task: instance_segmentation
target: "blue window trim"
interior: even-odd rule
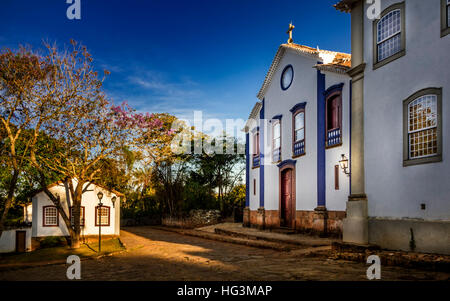
[[[288,159],[283,161],[276,166],[279,168],[281,168],[287,165],[295,166],[296,164],[296,160]]]
[[[260,132],[260,184],[260,208],[264,208],[264,143],[264,126],[262,126]],[[265,100],[264,98],[262,101],[262,106],[260,112],[260,120],[264,120]]]
[[[281,74],[280,81],[280,85],[282,90],[284,91],[288,89],[289,89],[292,84],[294,77],[294,69],[292,65],[290,64],[286,66],[283,70]],[[287,87],[285,88],[284,89],[282,81],[283,77],[283,76],[285,72],[288,68],[292,68],[292,77],[291,81]]]
[[[250,179],[250,163],[249,144],[249,133],[246,133],[246,146],[245,150],[246,156],[246,192],[245,203],[245,207],[249,207],[249,203]]]
[[[292,120],[293,118],[292,127],[292,142],[293,148],[292,146],[293,157],[297,157],[305,155],[306,129],[306,106],[307,102],[302,102],[297,104],[292,108],[291,107],[290,111],[292,114]],[[304,139],[299,141],[295,141],[295,121],[294,119],[297,113],[301,112],[299,111],[303,111],[305,116],[304,123]]]
[[[342,120],[340,120],[340,126],[339,128],[334,130],[335,131],[328,131],[327,125],[325,125],[325,129],[326,135],[325,133],[326,141],[326,147],[329,148],[342,145]],[[327,105],[327,101],[329,97],[330,96],[334,94],[332,93],[340,92],[341,96],[341,107],[342,105],[342,92],[344,85],[343,81],[342,83],[336,84],[330,87],[323,92],[324,98],[324,100],[326,103],[325,111],[324,116],[326,116],[328,108]],[[340,114],[340,118],[342,118],[342,110]]]
[[[325,99],[326,99],[325,94],[325,74],[322,74],[320,70],[317,70],[317,206],[326,206],[326,178],[325,161],[326,157],[325,150],[326,146],[325,145],[326,130],[325,119],[325,108],[326,104]],[[332,86],[326,91],[330,91],[336,87]]]
[[[278,115],[277,115],[273,117],[272,116],[272,120],[281,120],[282,118],[282,114]]]
[[[281,144],[279,149],[273,149],[273,136],[272,138],[272,145],[271,147],[273,152],[272,157],[272,162],[279,162],[281,159]],[[272,116],[272,120],[270,120],[270,124],[271,122],[273,127],[277,124],[280,124],[280,141],[282,141],[281,134],[281,124],[282,114],[280,114],[273,117]],[[273,128],[272,129],[272,135],[273,133]],[[273,120],[273,124],[272,122]]]
[[[295,105],[295,106],[290,109],[291,114],[292,113],[296,113],[298,110],[302,109],[305,109],[307,102],[302,102]]]
[[[323,94],[325,97],[325,99],[330,95],[335,92],[338,91],[342,91],[343,89],[344,83],[340,83],[335,85],[334,85],[330,87],[323,92]]]

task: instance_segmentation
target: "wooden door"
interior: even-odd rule
[[[281,177],[281,216],[280,225],[284,227],[292,227],[293,214],[292,205],[292,169],[288,169],[283,171]]]
[[[16,231],[16,252],[25,252],[26,248],[26,231]]]

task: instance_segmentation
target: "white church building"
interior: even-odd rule
[[[377,245],[387,249],[450,254],[450,126],[449,122],[450,112],[450,0],[382,0],[378,18],[373,18],[374,6],[363,0],[342,0],[334,6],[339,10],[351,13],[351,55],[293,44],[292,35],[293,25],[289,28],[290,39],[279,47],[245,127],[247,146],[247,192],[244,225],[262,228],[281,228],[325,234],[342,234],[343,242]]]
[[[374,7],[362,0],[342,0],[334,6],[343,12],[351,12],[352,68],[347,72],[352,78],[352,114],[350,162],[351,182],[351,193],[347,203],[346,218],[343,225],[343,239],[347,242],[376,244],[384,248],[450,254],[450,38],[450,0],[429,0],[425,1],[411,0],[382,0],[379,18],[372,18]]]
[[[287,228],[305,232],[340,235],[342,231],[342,221],[345,216],[346,200],[349,194],[350,178],[339,166],[339,161],[349,156],[350,138],[350,110],[351,78],[346,74],[351,64],[351,56],[347,54],[299,45],[292,42],[292,32],[294,25],[289,28],[290,37],[287,43],[280,46],[271,65],[258,95],[259,100],[255,105],[245,126],[247,161],[247,190],[246,207],[244,213],[244,225],[262,228]]]

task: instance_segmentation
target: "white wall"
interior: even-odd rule
[[[26,249],[27,251],[31,250],[31,228],[22,228],[24,229],[4,230],[0,238],[0,253],[4,253],[15,252],[16,250],[16,231],[26,231]]]
[[[81,235],[98,235],[99,227],[95,225],[95,208],[98,204],[97,192],[102,191],[104,195],[102,200],[103,206],[110,206],[110,225],[101,227],[102,234],[109,235],[119,235],[115,229],[115,223],[120,221],[115,219],[115,209],[112,204],[111,200],[114,194],[91,183],[87,192],[83,193],[81,205],[85,207],[85,225],[81,230]],[[32,232],[33,237],[56,236],[65,236],[69,235],[67,228],[61,216],[59,216],[59,227],[43,227],[43,206],[53,206],[52,201],[48,198],[45,192],[41,192],[33,197],[33,221],[32,225],[33,233]],[[61,186],[56,186],[49,189],[53,194],[58,193],[61,198],[61,203],[67,215],[69,216],[69,206],[72,202],[70,196],[65,187]],[[119,207],[120,197],[117,196],[116,207]]]
[[[312,210],[317,207],[317,123],[316,119],[317,113],[316,95],[317,87],[317,75],[316,71],[313,67],[317,62],[317,60],[299,55],[291,50],[287,49],[279,64],[278,70],[274,74],[273,79],[265,95],[265,118],[270,119],[276,115],[282,114],[281,126],[282,146],[281,161],[292,159],[293,154],[292,147],[292,114],[289,110],[298,103],[306,102],[305,125],[305,136],[306,142],[305,147],[305,155],[294,159],[296,162],[296,206],[297,210]],[[265,165],[265,208],[268,210],[279,210],[279,168],[275,165]],[[280,79],[283,69],[289,64],[293,65],[294,75],[293,81],[289,89],[282,91],[280,84]],[[265,147],[271,149],[272,131],[270,128],[266,139],[267,143]]]
[[[376,70],[373,70],[372,22],[365,17],[364,30],[364,59],[367,65],[365,71],[364,90],[365,170],[366,191],[369,201],[369,217],[418,218],[437,220],[450,220],[450,162],[448,157],[450,149],[450,35],[440,38],[440,0],[429,0],[425,1],[407,0],[405,4],[406,16],[406,55]],[[419,90],[432,87],[443,87],[442,104],[443,162],[403,167],[403,114],[403,100]],[[401,1],[385,0],[381,1],[382,9]],[[421,203],[426,203],[426,211],[420,208]]]

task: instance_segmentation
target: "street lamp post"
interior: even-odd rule
[[[102,205],[102,202],[103,194],[100,190],[100,192],[98,192],[97,196],[99,200],[97,215],[98,222],[99,228],[99,246],[98,251],[100,254],[101,250],[101,229],[102,219],[101,221],[102,214],[101,216],[102,212],[101,211],[103,203]]]

